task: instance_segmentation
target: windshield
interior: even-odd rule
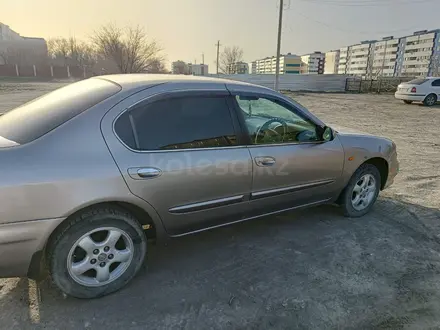
[[[0,116],[0,136],[20,144],[24,144],[32,141],[47,133],[70,119],[114,94],[120,91],[120,87],[110,82],[100,79],[87,79],[61,88],[35,99]]]

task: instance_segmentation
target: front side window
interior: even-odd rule
[[[123,142],[133,149],[140,150],[164,150],[225,147],[237,145],[237,140],[226,98],[222,97],[187,97],[171,98],[137,106],[122,115],[115,124],[115,132]]]
[[[290,143],[296,143],[315,142],[320,141],[317,124],[298,114],[278,100],[261,97],[236,96],[237,103],[242,112],[244,119],[252,144],[267,144]]]

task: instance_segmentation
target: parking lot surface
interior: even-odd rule
[[[174,240],[167,247],[150,246],[147,267],[122,291],[100,299],[80,300],[63,296],[48,280],[40,284],[26,279],[0,279],[0,329],[312,329],[423,329],[440,328],[440,106],[429,108],[417,105],[405,105],[389,95],[293,93],[292,97],[307,107],[330,126],[345,127],[391,138],[397,145],[401,169],[394,185],[384,192],[371,213],[360,219],[344,218],[337,207],[325,206],[273,216]],[[0,84],[0,113],[61,85],[50,83]]]

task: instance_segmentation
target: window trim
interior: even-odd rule
[[[233,105],[230,92],[226,90],[212,89],[198,89],[196,90],[182,90],[161,92],[144,98],[134,103],[130,106],[124,109],[113,119],[112,126],[112,131],[114,135],[121,144],[131,152],[140,153],[153,153],[176,152],[213,150],[245,148],[246,146],[243,140],[245,134],[241,129],[237,115],[234,109],[232,109]],[[115,125],[119,118],[126,113],[131,111],[143,104],[150,104],[161,100],[173,98],[180,98],[187,96],[197,96],[204,97],[208,96],[219,97],[224,96],[231,118],[233,129],[237,137],[237,145],[233,146],[216,147],[172,149],[162,150],[140,150],[134,149],[129,146],[120,138],[115,129]],[[132,125],[132,130],[136,129]]]
[[[280,146],[298,145],[313,144],[321,144],[327,142],[325,141],[296,142],[280,143],[258,144],[253,144],[248,130],[246,125],[245,120],[238,103],[235,99],[233,103],[234,110],[237,114],[241,128],[246,136],[246,147],[251,148],[261,147]],[[292,104],[288,102],[283,99],[270,94],[266,94],[259,92],[249,92],[234,91],[230,93],[234,98],[237,96],[252,96],[264,98],[272,101],[275,100],[291,111],[298,116],[303,117],[310,121],[318,127],[324,128],[321,124],[316,122],[315,120],[299,109]]]

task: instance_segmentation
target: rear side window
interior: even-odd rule
[[[427,79],[415,79],[410,81],[409,80],[408,84],[419,85],[420,85],[427,81]]]
[[[0,136],[12,141],[22,144],[28,143],[40,137],[72,118],[91,107],[120,91],[120,87],[108,81],[100,79],[87,79],[63,87],[27,103],[19,107],[9,111],[0,117]]]
[[[432,83],[432,86],[436,87],[440,87],[440,79],[436,79],[438,80],[434,80]]]
[[[237,140],[227,102],[224,97],[198,97],[186,97],[172,98],[138,106],[124,113],[115,123],[115,131],[121,140],[130,147],[137,150],[170,150],[177,149],[210,148],[233,146],[237,144]]]

